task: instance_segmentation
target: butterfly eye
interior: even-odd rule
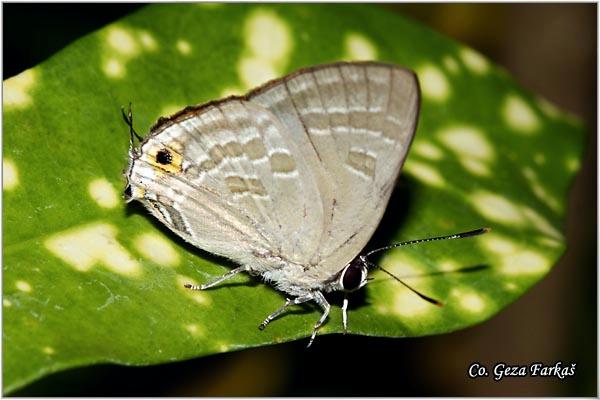
[[[358,289],[363,286],[366,281],[366,267],[361,264],[356,264],[353,262],[343,271],[341,281],[343,290],[348,291],[353,291]]]
[[[159,150],[156,154],[156,161],[161,164],[163,165],[167,165],[171,163],[173,159],[173,158],[171,154],[168,150],[162,149],[163,150]]]

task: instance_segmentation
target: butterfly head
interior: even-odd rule
[[[125,188],[123,192],[123,196],[126,202],[128,203],[132,201],[133,199],[133,190],[130,181],[131,172],[132,168],[133,162],[132,158],[130,156],[129,163],[127,169],[124,174],[124,175],[126,179],[126,183]]]
[[[339,273],[338,284],[341,289],[346,292],[353,292],[365,286],[368,281],[367,277],[368,271],[368,264],[364,256],[359,256],[351,262]]]
[[[140,150],[133,142],[130,143],[128,164],[124,174],[126,180],[126,184],[123,192],[123,196],[126,202],[128,203],[138,198],[143,195],[139,191],[136,183],[139,179],[136,182],[135,171],[134,173],[136,161],[141,157]]]
[[[133,116],[130,102],[127,112],[122,107],[122,114],[126,123],[129,127],[130,139],[130,144],[128,152],[129,159],[127,168],[124,173],[127,182],[123,194],[123,195],[127,203],[134,199],[134,195],[131,183],[132,172],[135,161],[141,156],[141,152],[139,145],[142,141],[142,139],[133,128]]]

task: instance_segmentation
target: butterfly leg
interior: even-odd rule
[[[348,320],[347,318],[348,298],[346,293],[344,296],[342,308],[342,313],[343,329],[343,333],[346,334],[347,332],[347,324]]]
[[[259,330],[264,330],[267,325],[274,319],[286,310],[288,306],[293,305],[301,304],[305,302],[309,301],[313,299],[313,294],[308,295],[300,296],[292,300],[286,297],[286,301],[284,305],[268,316],[265,319],[259,326]]]
[[[198,285],[186,284],[183,286],[192,290],[204,290],[214,286],[228,279],[241,272],[249,271],[247,266],[241,266],[234,269],[221,276],[206,284]]]
[[[321,327],[328,316],[330,309],[330,305],[327,301],[324,296],[321,292],[317,291],[313,292],[314,297],[313,300],[323,309],[323,313],[321,317],[318,322],[314,325],[312,333],[307,348],[311,346],[316,336],[318,329]]]

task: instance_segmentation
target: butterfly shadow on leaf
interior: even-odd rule
[[[420,190],[421,184],[412,177],[402,174],[398,180],[389,201],[383,217],[379,225],[370,240],[361,253],[365,253],[373,249],[380,248],[395,242],[395,238],[402,229],[412,211],[415,195]],[[399,279],[407,279],[419,277],[447,276],[460,274],[481,272],[489,269],[490,265],[479,264],[460,267],[450,270],[434,270],[416,275],[398,276]],[[361,290],[350,294],[349,310],[356,309],[370,304],[365,290]],[[343,294],[337,293],[330,294],[332,300],[337,304],[341,304],[343,298]],[[375,264],[379,265],[379,261],[385,252],[373,256],[370,260]],[[380,281],[393,278],[388,277],[386,278],[376,278],[376,281]]]

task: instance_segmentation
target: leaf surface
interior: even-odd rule
[[[127,159],[128,135],[119,108],[133,102],[136,130],[146,132],[156,119],[190,105],[240,92],[301,67],[342,60],[375,59],[407,66],[418,72],[423,94],[419,127],[405,169],[381,225],[368,248],[380,247],[395,241],[448,234],[489,225],[494,231],[482,237],[389,250],[377,262],[412,286],[446,304],[441,309],[425,302],[379,271],[361,295],[354,296],[350,312],[350,334],[396,337],[421,336],[457,330],[489,319],[547,274],[565,249],[563,229],[567,191],[580,162],[584,133],[581,123],[518,86],[507,73],[477,53],[418,24],[369,5],[225,5],[157,4],[146,8],[81,39],[38,66],[4,82],[4,130],[3,185],[4,198],[3,329],[4,393],[10,392],[46,374],[71,367],[108,362],[142,366],[307,337],[319,313],[311,308],[279,318],[262,332],[256,329],[261,320],[285,301],[274,289],[245,277],[213,290],[193,293],[183,289],[183,282],[205,282],[227,271],[232,266],[184,243],[137,206],[125,206],[121,196]],[[341,313],[336,306],[320,334],[341,332]]]

